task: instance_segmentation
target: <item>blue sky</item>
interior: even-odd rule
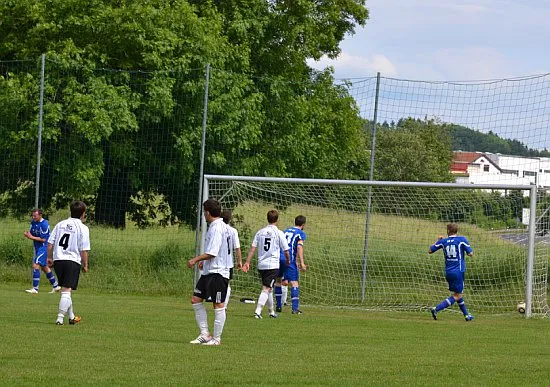
[[[320,68],[330,65],[335,67],[335,78],[351,78],[372,76],[379,70],[383,76],[422,80],[470,80],[504,78],[544,73],[550,72],[550,51],[547,46],[550,35],[550,0],[474,0],[367,0],[370,17],[365,27],[357,30],[355,35],[347,37],[341,44],[342,54],[334,61],[325,58],[318,62],[309,62],[313,67]]]
[[[378,115],[378,122],[396,120],[403,117],[430,118],[462,125],[487,133],[491,131],[504,138],[519,140],[529,147],[539,149],[550,147],[550,0],[367,0],[370,17],[365,27],[357,30],[355,35],[347,37],[341,44],[342,53],[335,61],[324,58],[317,62],[307,62],[314,68],[335,67],[335,79],[352,79],[351,93],[358,103],[362,116],[372,119],[376,72],[382,73]],[[495,82],[461,82],[461,81],[502,80]]]

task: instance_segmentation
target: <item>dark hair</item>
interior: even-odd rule
[[[279,213],[277,210],[269,210],[267,214],[267,220],[269,224],[272,224],[277,222],[278,221]]]
[[[31,213],[31,215],[36,212],[37,213],[40,215],[43,215],[43,213],[42,209],[38,208],[34,208]]]
[[[221,206],[219,202],[217,200],[213,199],[207,199],[203,204],[203,210],[209,212],[210,215],[215,218],[220,217],[221,211]]]
[[[452,235],[457,234],[458,230],[458,225],[453,223],[447,225],[447,233],[448,235]]]
[[[230,210],[224,210],[221,212],[221,216],[224,222],[224,223],[229,224],[231,220],[232,216],[232,211]]]
[[[305,224],[306,222],[306,217],[302,215],[298,215],[295,219],[295,226],[301,226]]]
[[[85,212],[87,207],[86,206],[82,201],[76,200],[78,201],[73,201],[70,205],[70,209],[71,217],[74,218],[81,218],[81,217],[84,213]]]

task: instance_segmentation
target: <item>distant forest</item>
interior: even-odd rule
[[[550,153],[547,149],[541,150],[528,148],[525,144],[515,139],[503,139],[490,130],[487,134],[463,126],[450,124],[449,128],[452,142],[452,149],[455,151],[459,150],[464,151],[474,151],[496,153],[521,156],[542,157],[550,157]]]

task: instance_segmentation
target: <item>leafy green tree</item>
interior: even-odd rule
[[[453,181],[450,172],[450,166],[452,157],[451,142],[447,126],[432,119],[419,120],[419,119],[408,118],[400,120],[394,128],[381,126],[378,127],[374,171],[376,180],[401,181],[415,181],[448,182]]]
[[[202,1],[154,0],[145,2],[94,0],[53,0],[46,2],[34,0],[0,0],[0,59],[34,58],[47,53],[45,117],[43,144],[42,202],[63,206],[69,198],[89,196],[96,199],[95,220],[124,228],[130,197],[138,192],[162,194],[180,220],[193,219],[196,200],[203,105],[205,63],[211,63],[213,70],[209,100],[206,172],[291,176],[299,174],[327,177],[360,175],[363,170],[364,155],[358,110],[345,89],[333,85],[331,71],[315,72],[307,66],[306,59],[337,55],[339,42],[358,25],[363,25],[368,15],[363,0],[328,1],[321,3],[301,0],[293,2],[253,0]],[[28,158],[36,141],[36,118],[37,78],[26,80],[24,73],[18,82],[25,85],[22,93],[31,103],[25,123],[18,130],[21,146],[7,147],[8,158],[19,162],[25,156],[29,165],[25,181],[30,181],[34,165]],[[11,100],[6,106],[18,106],[7,85],[0,93]],[[17,116],[6,112],[7,122]]]

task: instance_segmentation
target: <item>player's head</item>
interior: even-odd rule
[[[219,218],[221,214],[221,206],[219,202],[217,200],[213,199],[207,199],[203,204],[203,208],[205,215],[205,217],[208,221],[207,215],[209,215],[214,218]]]
[[[269,224],[273,224],[277,223],[279,215],[279,212],[276,210],[269,210],[267,214],[267,220]]]
[[[295,219],[295,226],[303,228],[305,225],[306,221],[306,217],[302,215],[298,215]]]
[[[230,210],[224,210],[221,212],[221,216],[224,222],[224,223],[229,224],[232,218],[232,211]]]
[[[86,210],[86,205],[82,201],[76,200],[77,201],[73,201],[70,205],[70,210],[71,218],[73,218],[82,219],[84,214]]]
[[[456,235],[458,231],[458,225],[453,223],[451,223],[447,225],[447,235]]]
[[[42,219],[43,215],[43,211],[39,208],[36,208],[32,210],[31,216],[34,221],[39,221]]]

